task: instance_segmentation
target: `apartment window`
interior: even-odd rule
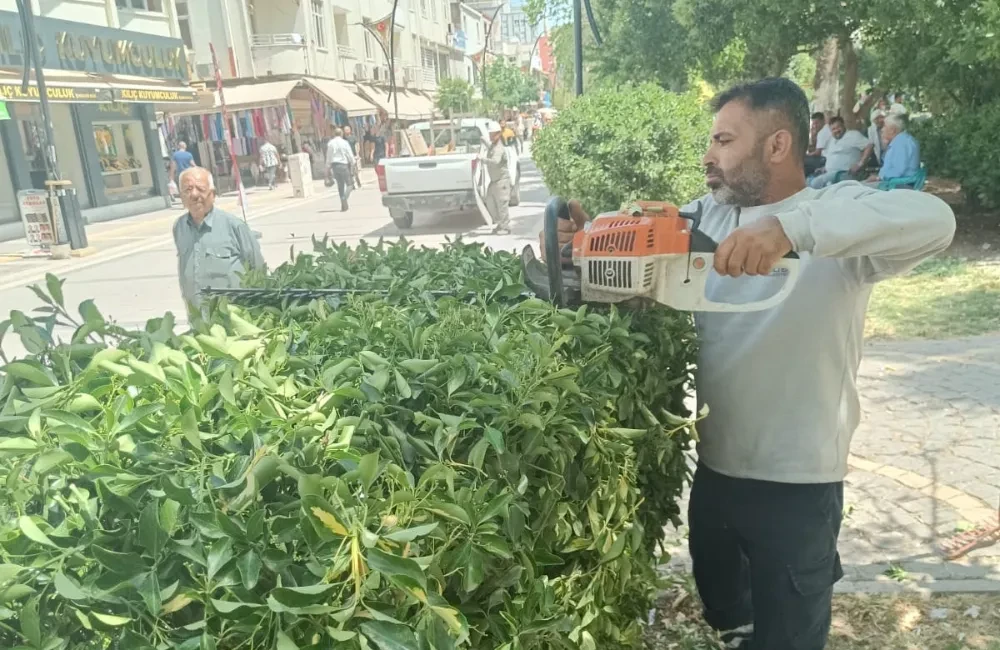
[[[377,46],[373,41],[372,36],[366,29],[364,35],[365,49],[366,59],[370,61],[375,60],[375,50]]]
[[[430,0],[431,16],[436,23],[438,19],[438,13],[437,0]]]
[[[421,15],[425,18],[429,17],[428,16],[428,10],[427,3],[428,5],[428,0],[422,0],[420,1],[421,7]]]
[[[176,0],[176,10],[179,28],[182,39],[188,49],[192,50],[194,49],[190,26],[190,19],[188,7],[188,0]]]
[[[325,9],[323,0],[312,0],[312,7],[313,25],[315,37],[315,43],[318,48],[326,49],[328,45],[327,25],[325,15]]]
[[[127,9],[148,11],[163,13],[163,5],[162,0],[116,0],[116,4],[119,9]]]
[[[349,31],[347,21],[347,15],[343,13],[334,13],[334,28],[336,41],[339,46],[349,47],[350,45]]]

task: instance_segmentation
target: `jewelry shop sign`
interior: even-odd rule
[[[142,33],[56,19],[35,17],[36,34],[42,53],[44,68],[107,74],[117,74],[186,81],[189,74],[182,40]],[[24,67],[25,57],[20,19],[16,12],[0,11],[0,67]]]

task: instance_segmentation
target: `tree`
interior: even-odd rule
[[[516,65],[501,58],[486,66],[486,99],[494,108],[504,108],[518,106],[524,103],[537,101],[539,88],[538,81],[523,71]]]
[[[441,81],[438,86],[437,108],[444,114],[469,112],[473,106],[474,87],[465,80],[456,78],[449,78]]]

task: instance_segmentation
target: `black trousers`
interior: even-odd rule
[[[700,464],[696,471],[689,502],[689,543],[697,587],[704,606],[705,621],[721,632],[753,623],[754,629],[750,650],[823,650],[830,630],[833,584],[843,576],[837,545],[843,510],[843,483],[791,484],[727,477]]]

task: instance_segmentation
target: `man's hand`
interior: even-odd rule
[[[855,176],[860,172],[862,167],[862,163],[860,162],[851,167],[849,171],[849,172],[851,176]]]
[[[570,215],[570,220],[558,219],[558,239],[560,249],[568,243],[572,241],[576,233],[583,229],[589,217],[578,200],[570,200],[568,203]],[[539,241],[542,260],[545,261],[545,241],[544,230],[539,235]]]
[[[773,215],[736,229],[719,245],[715,255],[714,269],[722,276],[739,277],[744,274],[753,276],[769,274],[775,265],[787,254],[792,251],[792,243],[788,238],[779,220]]]
[[[877,174],[871,174],[866,180],[866,182],[875,182],[879,180],[879,178]]]

